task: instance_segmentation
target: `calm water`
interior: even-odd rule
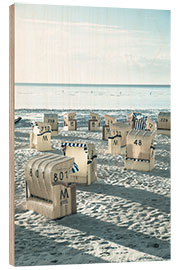
[[[73,85],[75,86],[55,85],[35,85],[37,84],[27,85],[15,85],[15,108],[19,109],[23,108],[28,109],[52,109],[59,110],[76,109],[74,110],[83,109],[94,109],[101,110],[112,109],[116,110],[125,109],[165,109],[170,110],[170,86],[87,86]]]

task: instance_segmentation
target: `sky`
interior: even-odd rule
[[[170,84],[170,11],[166,10],[128,9],[115,8],[62,6],[40,5],[15,4],[15,81],[27,83],[70,83],[105,84]]]

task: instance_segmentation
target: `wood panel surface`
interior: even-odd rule
[[[9,8],[9,263],[14,266],[14,229],[14,195],[14,179],[15,175],[14,170],[14,118],[15,120],[14,113],[14,101],[15,103],[14,94],[15,70],[15,7],[16,6],[12,5]]]

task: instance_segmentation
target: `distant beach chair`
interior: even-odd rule
[[[86,144],[82,143],[62,142],[61,145],[64,155],[69,157],[73,157],[75,162],[74,171],[69,177],[69,181],[73,183],[84,184],[90,185],[93,182],[97,180],[97,156],[95,146],[96,145],[88,143]]]
[[[74,112],[70,112],[72,113],[66,113],[64,116],[64,126],[63,130],[70,131],[77,130],[77,120],[75,119],[76,113]]]
[[[144,171],[150,171],[154,168],[155,162],[155,151],[154,144],[155,132],[150,131],[138,130],[132,130],[127,134],[126,145],[126,153],[125,168],[128,169]]]
[[[44,123],[49,124],[47,125],[51,125],[51,136],[58,136],[58,114],[44,114]]]
[[[30,148],[34,148],[38,150],[39,151],[47,151],[51,150],[51,126],[46,124],[42,122],[38,122],[32,121],[31,124],[32,128],[32,132],[30,132]]]
[[[96,113],[90,112],[90,120],[88,122],[88,130],[91,131],[99,131],[100,129],[100,115]]]
[[[111,134],[110,129],[112,124],[116,123],[116,119],[113,117],[108,115],[104,115],[105,121],[105,125],[103,126],[102,133],[102,139],[107,141],[109,136],[111,135],[110,132]]]
[[[68,179],[71,172],[74,160],[73,158],[66,157],[55,154],[48,154],[46,155],[40,155],[33,158],[28,161],[25,167],[25,173],[26,195],[26,205],[28,210],[32,210],[45,216],[51,219],[56,219],[68,215],[76,213],[76,186],[72,184],[66,183],[63,181]]]
[[[170,136],[171,132],[171,113],[169,112],[160,112],[158,116],[157,125],[157,134],[161,134]]]
[[[142,114],[138,112],[137,113],[133,112],[127,115],[127,122],[131,124],[132,129],[139,130],[145,130],[154,131],[155,129],[155,122],[153,122],[149,116],[145,116]]]
[[[108,153],[112,154],[125,155],[126,151],[126,137],[128,133],[131,129],[131,125],[129,123],[119,122],[115,122],[117,123],[112,124],[110,128],[110,135],[108,138]]]

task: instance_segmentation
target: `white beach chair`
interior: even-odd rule
[[[100,115],[96,114],[97,113],[90,112],[90,120],[88,122],[88,130],[91,131],[99,131],[100,129]]]
[[[76,189],[75,185],[66,182],[63,180],[67,180],[72,170],[74,159],[72,158],[61,156],[54,154],[49,154],[45,155],[41,155],[33,158],[28,161],[25,167],[26,198],[27,209],[32,210],[41,214],[51,219],[55,219],[58,218],[75,213],[76,213]]]
[[[155,162],[155,151],[154,144],[155,132],[140,130],[132,130],[127,134],[126,145],[126,153],[125,168],[128,169],[144,171],[150,171],[154,168]]]
[[[111,125],[110,135],[108,138],[108,153],[112,154],[125,155],[126,151],[126,137],[128,133],[131,129],[131,125],[129,123],[119,122],[118,122]]]
[[[34,148],[38,150],[39,151],[47,151],[51,150],[51,126],[41,122],[37,122],[33,121],[32,123],[31,121],[32,128],[32,132],[30,132],[30,148]]]
[[[107,141],[109,139],[107,138],[111,136],[111,125],[115,123],[116,123],[116,119],[113,117],[108,115],[104,115],[105,121],[105,125],[103,126],[102,133],[102,139]]]
[[[77,120],[75,119],[76,113],[74,112],[70,112],[72,113],[66,113],[64,116],[64,126],[63,130],[66,131],[70,130],[69,131],[77,130]]]
[[[44,114],[44,123],[45,123],[51,126],[51,136],[58,136],[58,114]]]
[[[170,136],[171,132],[171,113],[169,112],[160,112],[158,116],[157,125],[157,134],[161,134]]]

